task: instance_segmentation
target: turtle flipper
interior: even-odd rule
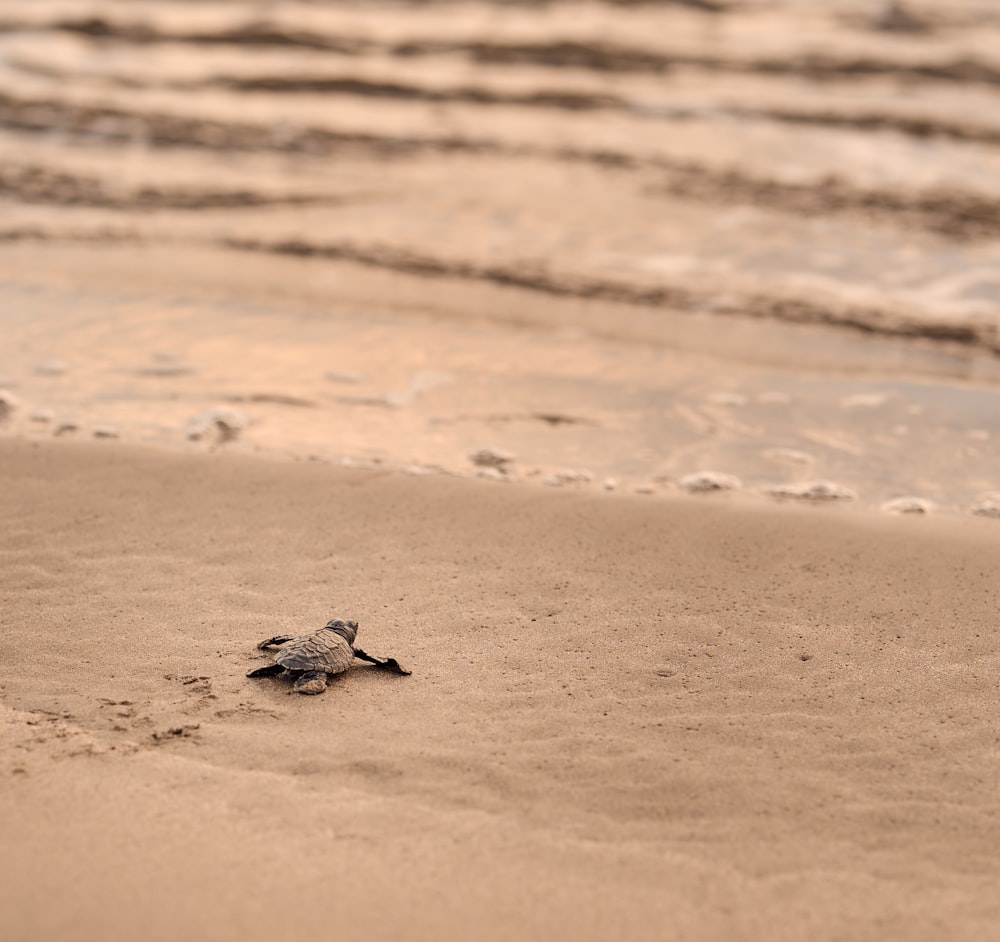
[[[299,693],[312,695],[321,693],[327,688],[327,675],[325,671],[319,670],[313,671],[303,671],[293,685],[293,689]]]
[[[412,672],[403,668],[395,658],[386,658],[382,659],[371,656],[359,648],[354,648],[353,651],[355,657],[373,664],[376,668],[401,675],[405,676],[409,676]]]
[[[274,663],[248,672],[246,676],[250,678],[272,676],[283,673],[285,669],[280,664]]]
[[[396,659],[389,657],[376,664],[376,668],[404,676],[409,676],[412,672],[402,667]]]
[[[294,639],[295,635],[278,635],[260,642],[257,646],[258,649],[263,650],[274,646],[278,646]]]

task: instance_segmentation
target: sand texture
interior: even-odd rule
[[[328,934],[347,939],[803,939],[985,939],[998,919],[997,550],[992,521],[924,520],[516,488],[233,458],[215,460],[96,444],[39,444],[3,442],[3,742],[0,799],[5,848],[0,900],[8,939],[252,939]],[[334,613],[358,618],[367,651],[395,655],[414,671],[410,678],[353,668],[318,698],[295,695],[278,679],[247,680],[244,671],[267,662],[253,645],[269,635],[318,626]]]

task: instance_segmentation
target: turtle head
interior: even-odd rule
[[[358,628],[358,623],[354,621],[347,621],[340,619],[332,619],[324,626],[340,635],[351,645],[353,645]]]

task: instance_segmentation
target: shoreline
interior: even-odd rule
[[[900,494],[879,504],[865,503],[856,492],[826,479],[775,482],[761,487],[749,487],[729,473],[707,469],[679,477],[663,477],[646,481],[622,482],[614,478],[599,480],[588,469],[564,468],[499,469],[491,464],[463,469],[350,455],[299,454],[258,446],[244,447],[227,441],[193,441],[181,435],[174,441],[136,439],[124,436],[113,426],[80,427],[75,425],[71,432],[44,433],[37,425],[16,431],[7,429],[0,433],[0,440],[34,445],[45,444],[149,449],[153,453],[180,455],[211,461],[224,457],[242,460],[297,464],[313,464],[333,469],[411,477],[444,477],[489,485],[566,491],[613,499],[623,497],[651,500],[684,500],[726,506],[767,508],[792,507],[854,516],[868,514],[919,517],[943,517],[950,520],[1000,518],[1000,491],[986,491],[963,505],[940,505],[915,495]],[[230,408],[221,406],[206,411],[225,417]],[[209,438],[214,439],[218,434],[209,422]]]
[[[2,292],[11,312],[0,386],[9,403],[2,431],[31,438],[101,436],[185,450],[223,450],[429,473],[473,474],[656,494],[728,483],[756,499],[773,487],[802,488],[819,481],[858,496],[849,503],[872,510],[909,497],[908,506],[961,515],[996,504],[1000,393],[977,360],[943,345],[876,341],[829,328],[796,328],[781,348],[763,324],[706,322],[664,312],[659,347],[595,334],[601,317],[615,319],[624,335],[651,314],[594,302],[574,331],[567,328],[580,307],[515,289],[478,288],[321,262],[262,259],[249,271],[225,252],[198,263],[187,249],[47,246],[34,254],[5,249]],[[477,468],[469,457],[487,448],[512,458],[500,466]],[[706,346],[719,331],[732,334],[712,357]],[[517,311],[519,324],[495,322],[503,311]]]

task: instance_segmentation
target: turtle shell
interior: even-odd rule
[[[275,656],[275,661],[287,670],[324,671],[330,675],[345,671],[353,663],[354,657],[352,646],[341,633],[329,625],[306,636],[294,639],[286,644]]]

